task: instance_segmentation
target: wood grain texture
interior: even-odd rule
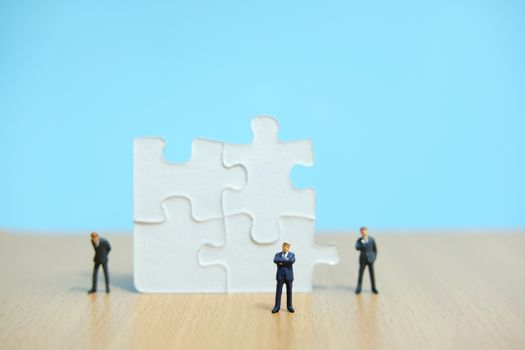
[[[365,278],[363,294],[356,296],[354,290],[357,277],[357,253],[353,247],[356,236],[340,234],[318,235],[317,242],[336,242],[342,259],[338,267],[320,266],[315,271],[314,293],[294,294],[295,315],[284,311],[272,316],[273,294],[226,294],[213,295],[140,294],[134,291],[132,280],[132,237],[123,235],[107,236],[114,248],[109,258],[113,290],[111,294],[86,295],[90,282],[93,252],[88,236],[55,236],[15,235],[4,232],[0,236],[0,349],[7,349],[223,349],[354,349],[523,349],[525,345],[525,234],[375,234],[379,252],[376,267],[379,296],[370,294],[368,274]]]

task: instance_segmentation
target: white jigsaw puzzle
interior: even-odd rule
[[[292,184],[290,178],[291,169],[296,165],[313,166],[313,148],[310,140],[287,142],[282,142],[278,140],[279,123],[272,117],[257,117],[252,120],[253,142],[248,145],[237,145],[225,144],[224,149],[224,164],[229,167],[239,165],[246,169],[247,177],[246,185],[240,190],[225,190],[223,197],[224,212],[225,216],[242,213],[247,214],[252,218],[253,224],[251,233],[253,240],[259,243],[273,243],[279,238],[279,218],[285,216],[295,216],[315,219],[315,192],[311,189],[295,189]]]
[[[315,223],[312,219],[293,217],[280,218],[280,225],[283,233],[277,242],[270,244],[261,244],[254,242],[249,234],[250,220],[248,216],[242,214],[224,218],[226,222],[226,240],[224,246],[219,247],[208,245],[203,246],[199,253],[199,259],[205,266],[214,267],[221,264],[226,270],[228,292],[269,292],[275,290],[276,265],[272,262],[275,254],[281,251],[281,243],[285,241],[291,243],[291,251],[296,255],[296,261],[294,265],[294,291],[301,292],[310,292],[312,288],[314,266],[318,264],[336,265],[339,259],[335,246],[321,246],[314,242]]]
[[[192,159],[184,164],[167,163],[162,156],[166,144],[162,138],[137,138],[134,142],[134,280],[137,291],[146,292],[264,292],[274,291],[276,267],[272,258],[280,250],[283,240],[292,243],[291,250],[296,254],[294,291],[311,291],[314,267],[318,264],[337,264],[338,258],[335,247],[317,245],[314,241],[315,211],[315,193],[312,189],[298,190],[291,185],[290,174],[292,167],[298,165],[310,166],[314,163],[311,141],[280,142],[277,137],[279,126],[276,120],[270,117],[257,117],[252,120],[253,142],[248,145],[226,145],[220,142],[197,139],[192,142]]]
[[[192,157],[190,161],[184,164],[173,164],[164,160],[163,153],[165,142],[162,138],[137,138],[134,142],[134,218],[135,222],[156,223],[165,221],[165,215],[161,207],[163,200],[175,196],[182,196],[188,198],[192,203],[192,214],[198,220],[203,220],[223,217],[223,211],[221,201],[223,191],[227,188],[241,188],[246,181],[244,170],[240,167],[225,168],[222,161],[224,144],[219,142],[197,139],[192,142]]]
[[[134,223],[134,285],[141,292],[226,292],[226,272],[222,266],[203,267],[198,257],[199,250],[203,244],[214,244],[219,246],[225,243],[224,224],[223,219],[215,219],[199,222],[192,217],[190,203],[187,199],[180,197],[174,197],[162,202],[168,220],[161,223]]]

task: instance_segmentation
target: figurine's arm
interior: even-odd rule
[[[106,246],[107,252],[108,254],[111,250],[111,246],[109,242],[110,241],[106,241]]]
[[[288,267],[289,266],[290,266],[294,264],[295,262],[295,256],[294,254],[291,258],[286,261]]]
[[[377,246],[375,242],[375,239],[373,242],[373,250],[376,254],[377,256]]]
[[[360,238],[356,241],[355,248],[357,250],[361,250],[363,249],[363,245],[361,241],[361,238]]]
[[[283,266],[285,261],[285,259],[280,255],[282,254],[277,254],[274,258],[273,262],[279,266]]]
[[[295,262],[295,255],[292,255],[294,256],[290,256],[288,259],[282,258],[281,257],[282,263],[278,265],[280,266],[282,266],[291,267]]]

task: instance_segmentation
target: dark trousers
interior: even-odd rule
[[[292,307],[292,281],[277,281],[276,289],[275,306],[276,308],[280,308],[281,304],[281,298],[282,294],[283,284],[286,284],[287,300],[287,308]]]
[[[108,266],[107,262],[103,263],[95,262],[93,271],[92,282],[92,289],[95,290],[97,289],[98,271],[100,265],[102,265],[104,273],[105,280],[106,290],[109,291],[109,277]]]
[[[363,276],[366,266],[368,266],[370,277],[372,288],[375,289],[376,287],[375,283],[375,279],[374,268],[373,263],[360,263],[359,272],[358,283],[358,287],[356,287],[360,289],[362,285]]]

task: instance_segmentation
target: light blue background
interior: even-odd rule
[[[281,123],[283,140],[311,138],[315,147],[316,167],[295,169],[292,176],[297,187],[315,187],[318,194],[318,229],[355,228],[364,224],[374,228],[525,228],[525,1],[517,1],[269,1],[41,1],[3,0],[0,4],[0,228],[27,230],[132,230],[132,139],[137,136],[158,135],[168,139],[167,159],[177,161],[189,159],[191,139],[199,136],[236,143],[251,142],[250,119],[259,114],[275,115]]]

